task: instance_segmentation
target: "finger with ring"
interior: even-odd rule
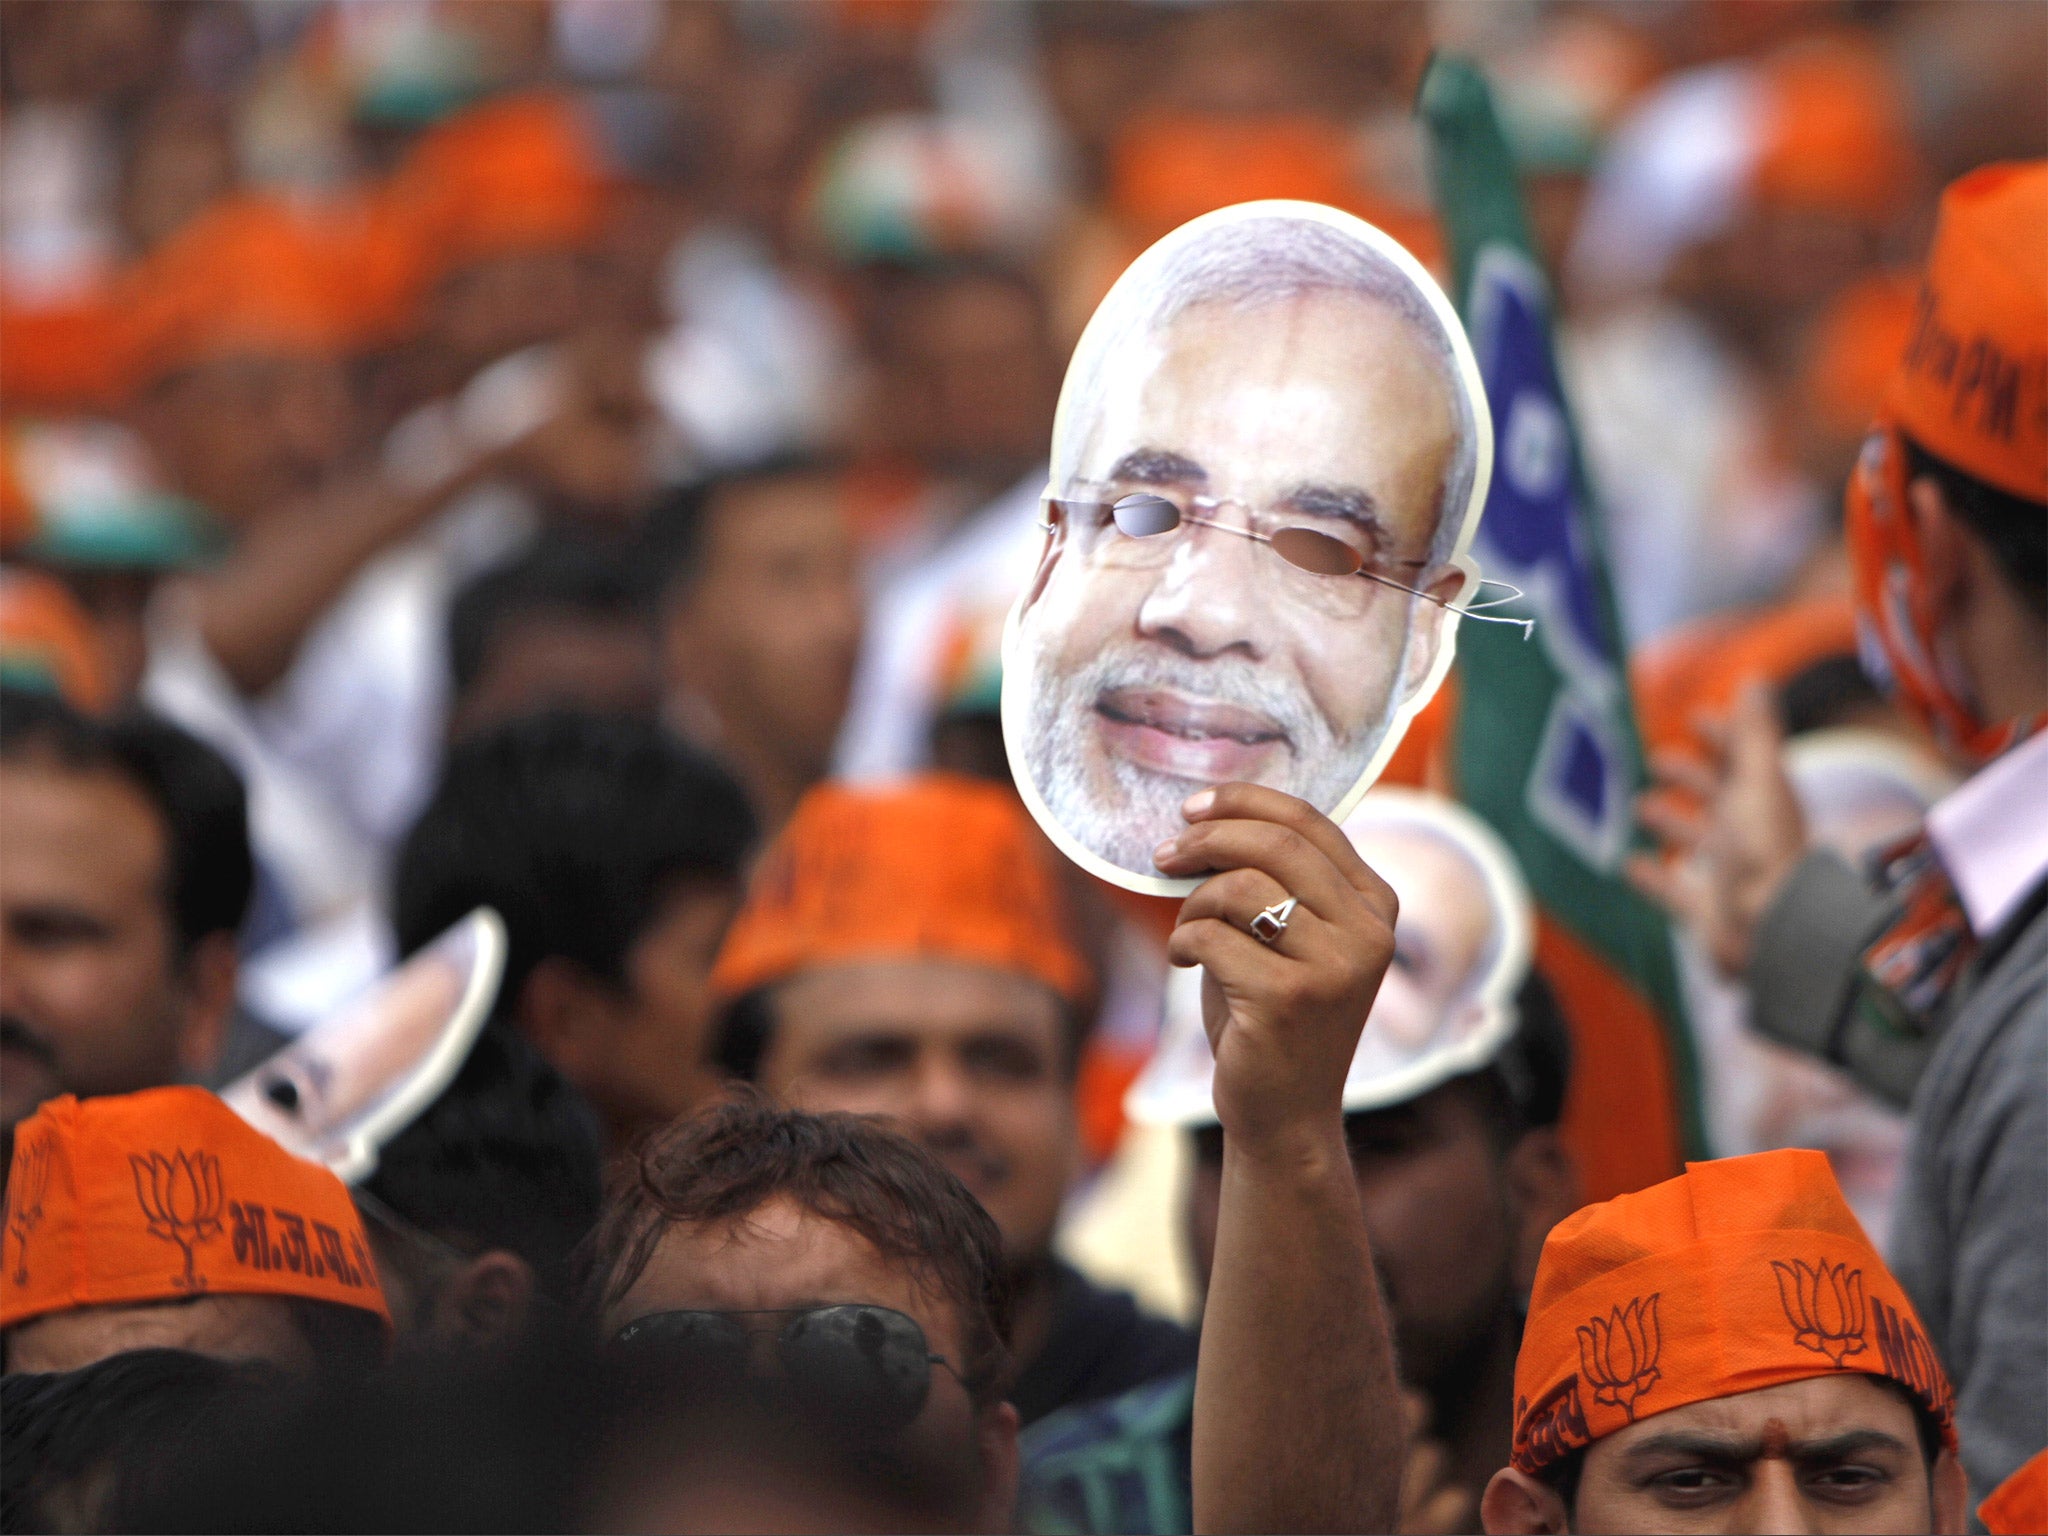
[[[1289,897],[1262,910],[1250,921],[1249,928],[1253,936],[1269,946],[1275,944],[1285,931],[1298,905],[1297,899]]]

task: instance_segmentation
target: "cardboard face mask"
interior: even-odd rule
[[[1387,786],[1370,793],[1341,825],[1356,849],[1394,889],[1402,904],[1395,928],[1395,957],[1379,992],[1345,1082],[1342,1108],[1349,1114],[1404,1103],[1495,1060],[1517,1026],[1515,994],[1531,963],[1533,926],[1526,886],[1508,851],[1492,831],[1462,807],[1436,796]],[[1212,1094],[1214,1058],[1202,1017],[1200,968],[1171,972],[1159,1046],[1125,1098],[1126,1114],[1137,1124],[1187,1126],[1216,1123]]]
[[[1150,850],[1183,827],[1180,803],[1199,788],[1239,779],[1281,788],[1339,820],[1359,801],[1449,667],[1458,617],[1479,583],[1467,549],[1491,473],[1491,420],[1468,344],[1450,305],[1421,266],[1379,229],[1323,205],[1272,201],[1228,207],[1187,224],[1142,254],[1103,300],[1077,346],[1058,402],[1041,560],[1005,629],[1002,709],[1008,756],[1027,805],[1060,848],[1094,874],[1137,892],[1183,894],[1197,882],[1160,876]]]
[[[283,1049],[223,1090],[221,1096],[241,1117],[297,1155],[323,1164],[346,1182],[356,1183],[374,1173],[381,1149],[434,1101],[455,1077],[492,1010],[506,954],[505,929],[496,912],[481,907],[422,949],[336,1015],[317,1023]]]

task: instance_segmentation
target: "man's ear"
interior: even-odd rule
[[[1922,476],[1908,483],[1906,499],[1916,542],[1920,551],[1926,593],[1939,615],[1950,614],[1968,578],[1971,562],[1968,546],[1969,535],[1949,507],[1940,485],[1932,477]]]
[[[1443,568],[1430,583],[1418,590],[1438,601],[1411,600],[1420,604],[1411,613],[1413,633],[1406,655],[1401,683],[1403,701],[1412,698],[1427,682],[1440,650],[1447,618],[1446,609],[1438,604],[1452,604],[1469,579],[1463,570],[1453,566]]]
[[[975,1528],[988,1533],[1006,1532],[1014,1529],[1020,1466],[1018,1444],[1020,1423],[1016,1408],[1005,1401],[979,1411],[976,1431],[983,1470],[983,1500]]]
[[[185,961],[183,978],[184,1004],[177,1045],[180,1063],[191,1076],[200,1077],[213,1070],[225,1047],[235,1007],[238,978],[238,954],[236,936],[233,930],[220,930],[200,938]]]
[[[1968,1529],[1969,1507],[1967,1477],[1958,1457],[1945,1448],[1938,1453],[1932,1468],[1931,1486],[1932,1521],[1930,1529],[1937,1536],[1959,1536]]]
[[[520,991],[514,1017],[521,1032],[557,1071],[575,1085],[601,1078],[610,1060],[616,1035],[617,1000],[607,986],[584,967],[560,955],[546,957],[534,967]]]
[[[1481,1521],[1487,1536],[1550,1536],[1570,1530],[1562,1496],[1543,1481],[1512,1468],[1503,1468],[1491,1478],[1480,1503]]]
[[[466,1262],[435,1289],[431,1329],[438,1339],[472,1348],[488,1348],[512,1342],[523,1329],[531,1312],[538,1287],[534,1271],[522,1258],[503,1250],[490,1250]]]
[[[1525,1132],[1508,1152],[1504,1169],[1516,1223],[1513,1258],[1515,1282],[1520,1295],[1526,1297],[1531,1289],[1545,1239],[1553,1227],[1584,1204],[1583,1184],[1577,1162],[1553,1127],[1539,1127]]]

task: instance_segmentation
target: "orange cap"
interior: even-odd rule
[[[1816,322],[1800,381],[1813,416],[1831,432],[1853,443],[1861,440],[1880,406],[1886,388],[1901,359],[1912,327],[1917,284],[1908,273],[1878,272],[1854,280],[1832,300]]]
[[[440,270],[506,253],[584,246],[597,234],[605,211],[608,185],[599,146],[583,117],[569,100],[549,93],[535,92],[497,98],[451,117],[423,135],[394,179],[393,192],[409,207]]]
[[[1697,1402],[1844,1371],[1889,1377],[1905,1386],[1933,1415],[1950,1450],[1955,1450],[1952,1389],[1904,1292],[1885,1266],[1846,1203],[1822,1152],[1782,1150],[1689,1165],[1677,1179],[1582,1209],[1553,1229],[1543,1248],[1516,1370],[1516,1419],[1511,1464],[1529,1474],[1641,1418]]]
[[[1785,205],[1824,209],[1875,222],[1888,221],[1908,202],[1920,172],[1906,119],[1903,88],[1879,51],[1861,38],[1842,36],[1811,40],[1786,49],[1760,66],[1765,116],[1751,183],[1760,199]]]
[[[882,789],[825,783],[807,793],[757,871],[747,903],[733,925],[714,973],[714,987],[729,998],[817,965],[880,959],[943,958],[972,962],[1033,977],[1072,1002],[1088,990],[1088,968],[1067,939],[1067,920],[1035,830],[1015,798],[1000,787],[936,773]]]
[[[68,1094],[45,1102],[16,1132],[7,1190],[4,1261],[0,1261],[0,1329],[49,1312],[89,1306],[175,1301],[203,1293],[262,1294],[310,1299],[372,1312],[389,1328],[389,1314],[361,1222],[345,1185],[327,1169],[290,1155],[208,1091],[179,1086],[82,1101]]]
[[[126,386],[128,335],[112,284],[101,284],[53,305],[23,305],[0,293],[0,381],[4,381],[7,407],[12,411],[102,409],[117,405]]]
[[[1986,1498],[1978,1508],[1978,1517],[1992,1536],[2021,1536],[2048,1531],[2048,1449],[2043,1449],[2032,1457]]]
[[[2015,495],[2048,502],[2048,159],[1986,166],[1961,177],[1946,189],[1904,358],[1892,379],[1885,405],[1903,432],[1935,456]]]
[[[194,219],[135,269],[128,281],[128,323],[136,383],[147,383],[185,366],[242,353],[333,356],[345,350],[354,339],[353,287],[341,249],[315,219],[272,197],[251,194],[224,199]]]
[[[96,713],[111,704],[106,662],[90,619],[61,581],[42,573],[11,568],[0,569],[0,679],[48,686],[75,709]]]

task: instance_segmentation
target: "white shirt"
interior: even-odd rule
[[[1974,932],[1982,939],[1995,932],[2048,872],[2048,731],[2044,729],[2007,751],[1935,805],[1927,817],[1927,832],[1957,890]]]

